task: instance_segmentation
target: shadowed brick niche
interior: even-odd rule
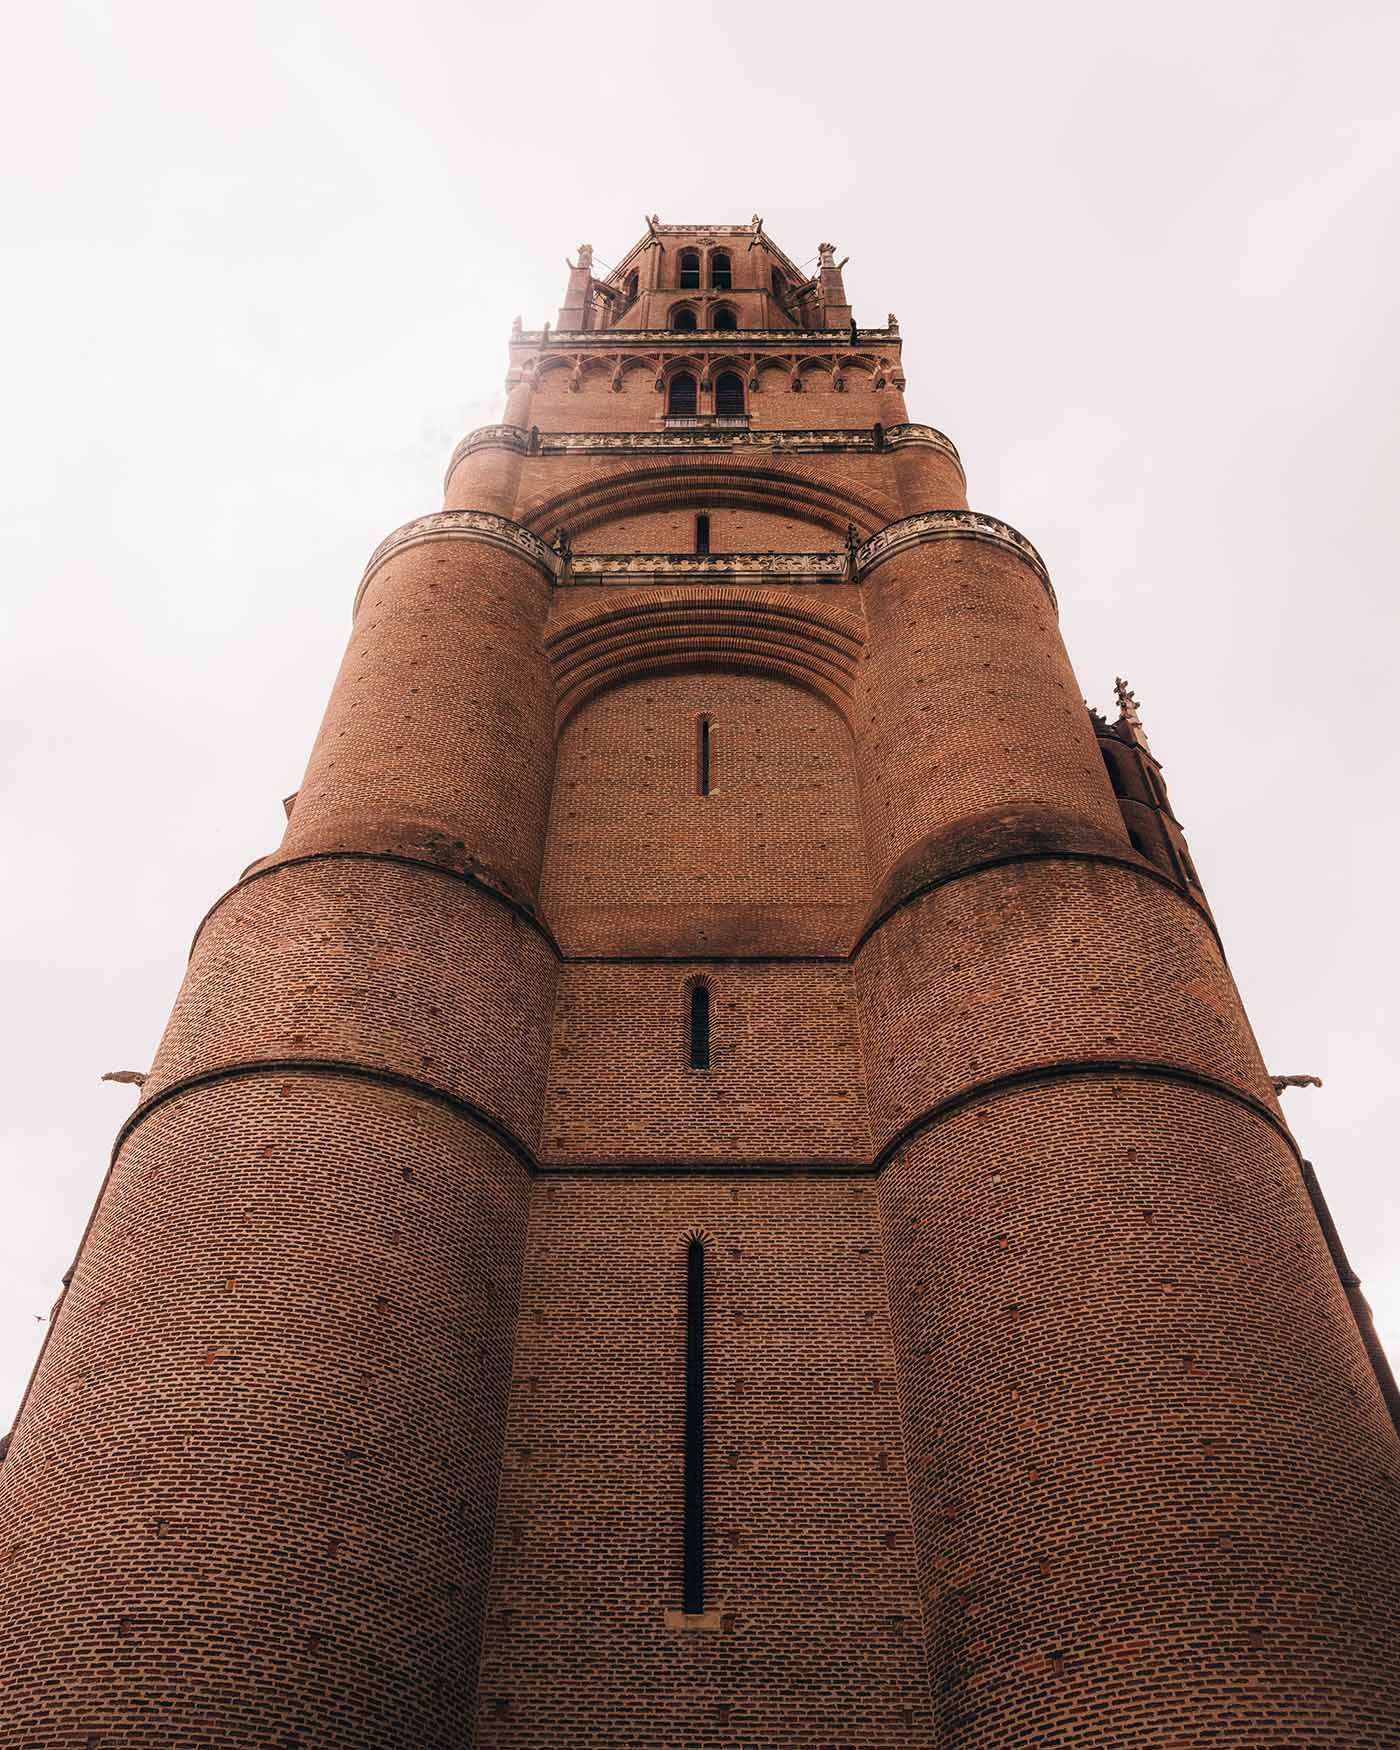
[[[1282,1118],[1132,692],[1119,681],[1113,722],[1086,707],[1061,639],[1049,570],[1027,538],[969,502],[954,443],[907,414],[898,320],[856,321],[834,245],[799,264],[753,222],[679,226],[655,220],[609,272],[578,250],[555,322],[512,332],[503,419],[465,437],[449,460],[443,506],[387,536],[359,581],[350,643],[281,843],[212,903],[139,1103],[124,1125],[0,1467],[0,1743],[38,1747],[531,1750],[600,1746],[901,1750],[1390,1748],[1400,1742],[1400,1402],[1316,1180]]]

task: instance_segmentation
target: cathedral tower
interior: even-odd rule
[[[1400,1742],[1400,1458],[1394,1387],[1315,1183],[1283,1120],[1130,692],[1111,723],[1086,709],[1059,635],[1051,579],[1026,538],[968,505],[953,443],[906,414],[899,325],[858,326],[829,243],[809,275],[753,224],[684,227],[656,221],[607,274],[580,248],[554,327],[512,333],[505,422],[470,434],[449,461],[443,509],[394,532],[370,558],[348,650],[283,841],[209,910],[155,1065],[125,1126],[4,1459],[2,1742],[18,1746],[565,1747],[593,1745],[1029,1750],[1029,1746],[1381,1746]]]

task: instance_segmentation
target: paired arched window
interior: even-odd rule
[[[719,374],[715,382],[715,412],[722,417],[741,417],[745,412],[744,384],[739,374],[732,371],[726,371]]]
[[[731,258],[726,251],[715,251],[711,256],[711,285],[714,290],[730,290],[732,286]]]
[[[720,331],[737,331],[738,323],[736,312],[728,306],[718,306],[713,313],[713,329]]]
[[[699,289],[701,284],[701,269],[700,256],[697,250],[689,249],[681,252],[679,259],[679,284],[681,289]]]
[[[667,411],[669,415],[681,416],[696,415],[698,406],[698,387],[696,378],[691,372],[681,371],[671,377],[668,386]]]
[[[687,307],[678,307],[672,313],[671,327],[673,331],[682,332],[692,332],[697,330],[698,325],[695,311]]]

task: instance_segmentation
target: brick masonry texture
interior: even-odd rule
[[[6,1534],[0,1741],[13,1746],[459,1746],[473,1701],[529,1180],[520,1161],[454,1111],[364,1081],[293,1074],[232,1079],[159,1107],[131,1136],[104,1197],[3,1471]]]
[[[1136,717],[1096,723],[1083,706],[1044,576],[1013,531],[971,514],[949,441],[908,423],[897,325],[855,331],[831,245],[811,280],[754,230],[659,227],[601,287],[581,250],[555,330],[513,334],[506,417],[455,453],[440,517],[402,530],[365,576],[349,647],[282,842],[211,906],[141,1101],[128,1121],[0,1470],[0,1743],[30,1749],[579,1750],[828,1750],[1382,1750],[1400,1745],[1400,1438],[1253,1036]],[[683,1612],[687,1245],[704,1243],[704,1611]],[[679,251],[731,248],[739,338],[658,333],[679,298]],[[665,428],[658,374],[737,362],[754,443],[714,426],[708,385],[693,426]],[[691,1067],[691,1001],[709,991],[709,1067]],[[699,720],[710,722],[711,791],[699,793]],[[709,513],[711,562],[692,562],[696,512]]]
[[[801,687],[772,678],[711,671],[651,674],[598,694],[572,716],[560,735],[542,904],[564,944],[581,952],[607,952],[635,931],[652,951],[726,952],[745,944],[773,951],[841,952],[864,910],[867,890],[865,844],[848,726],[830,704]],[[698,793],[699,724],[709,719],[712,789]]]
[[[873,1181],[604,1180],[572,1175],[537,1182],[532,1205],[482,1677],[479,1743],[484,1746],[649,1745],[928,1745],[931,1726]],[[667,1628],[665,1611],[679,1609],[685,1244],[694,1232],[708,1244],[706,1556],[717,1633]]]

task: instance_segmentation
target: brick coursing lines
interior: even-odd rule
[[[558,719],[561,725],[586,700],[628,674],[705,662],[727,662],[739,667],[766,668],[815,686],[849,716],[861,639],[860,625],[846,616],[817,614],[774,591],[762,592],[727,589],[720,593],[620,592],[601,606],[556,625],[546,638],[558,696]]]

